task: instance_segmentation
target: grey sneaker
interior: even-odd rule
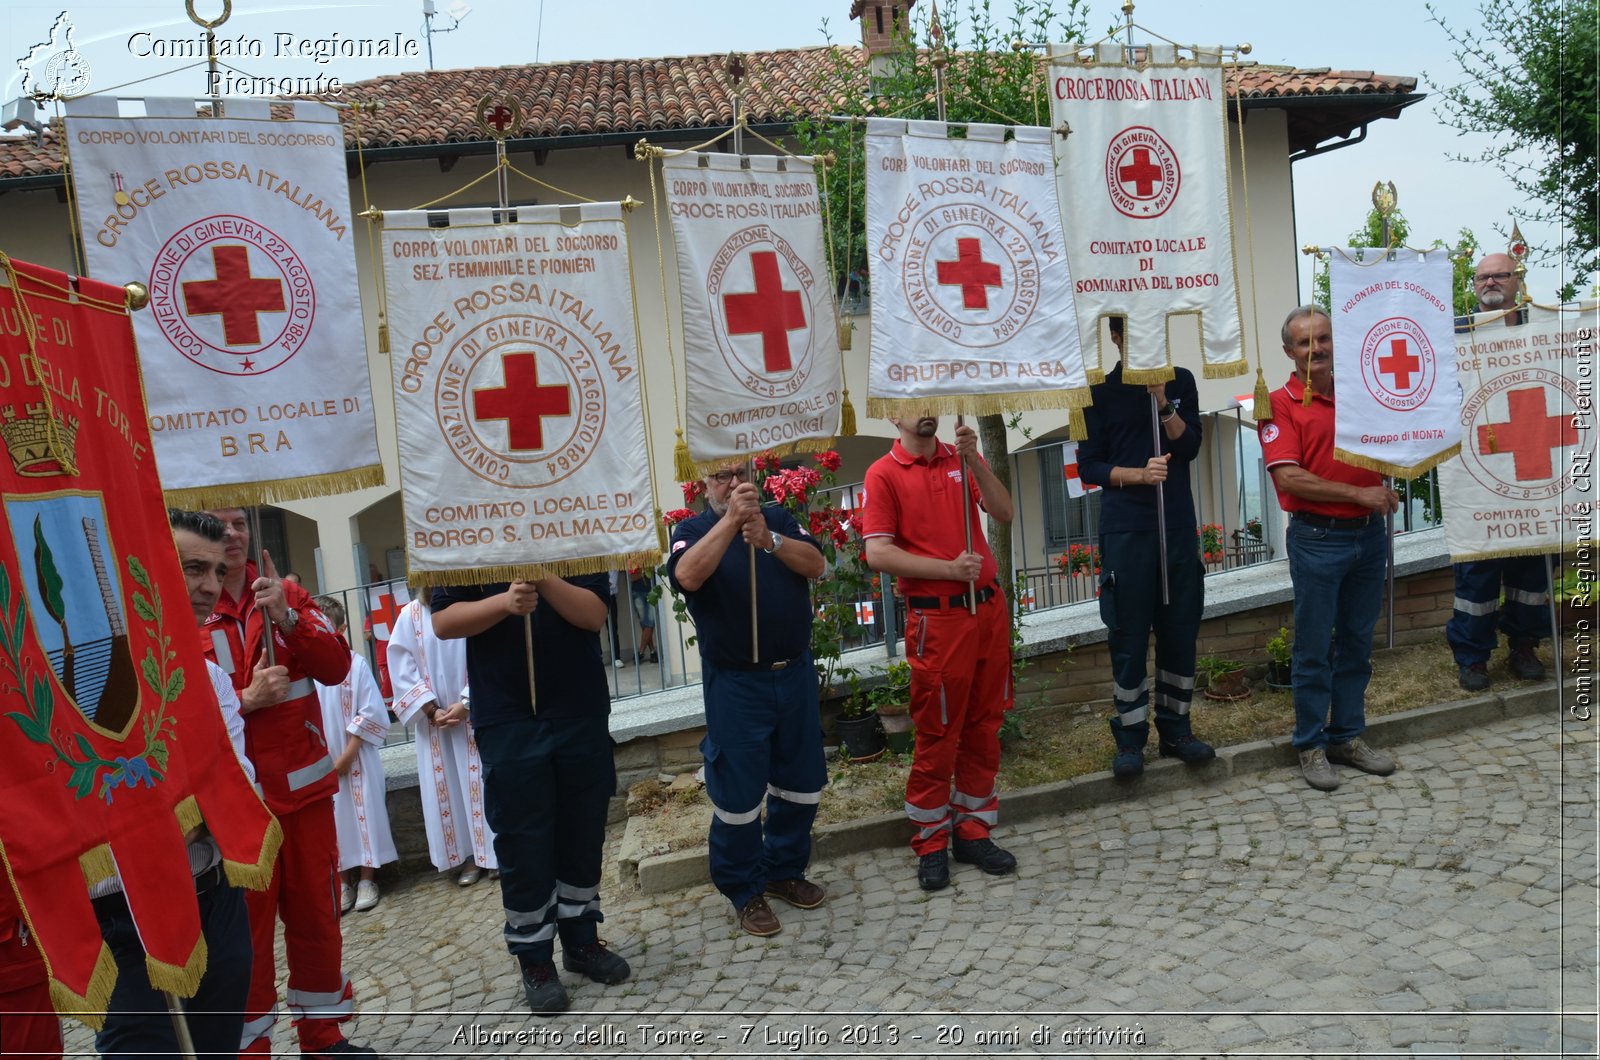
[[[1311,787],[1323,791],[1332,791],[1338,787],[1340,782],[1338,776],[1331,766],[1324,748],[1317,747],[1299,751],[1299,760],[1304,778]]]
[[[1347,765],[1367,773],[1382,776],[1387,776],[1395,771],[1396,765],[1393,759],[1384,753],[1372,748],[1361,739],[1359,738],[1343,743],[1329,744],[1326,749],[1326,756],[1329,761],[1343,765]]]

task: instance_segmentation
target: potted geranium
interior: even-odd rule
[[[1202,656],[1197,661],[1197,672],[1205,674],[1207,681],[1204,694],[1209,699],[1224,701],[1235,701],[1249,698],[1250,691],[1245,679],[1243,665],[1233,660],[1217,656]]]
[[[1222,527],[1218,524],[1207,523],[1202,525],[1197,531],[1200,542],[1200,547],[1204,563],[1209,567],[1220,565],[1225,559],[1222,541]]]
[[[889,749],[899,753],[907,753],[912,749],[914,729],[910,716],[910,694],[911,672],[909,663],[901,661],[890,665],[884,673],[884,682],[871,691],[870,700],[875,708]]]

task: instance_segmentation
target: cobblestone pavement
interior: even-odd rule
[[[564,974],[574,1009],[555,1021],[528,1017],[513,964],[502,948],[497,890],[485,882],[466,890],[431,874],[391,881],[377,910],[346,918],[346,961],[361,1007],[351,1035],[389,1055],[532,1053],[854,1055],[1009,1053],[1015,1055],[1596,1055],[1596,762],[1594,729],[1546,713],[1392,748],[1403,767],[1389,779],[1340,770],[1344,784],[1332,795],[1315,792],[1288,771],[1246,776],[1000,829],[1022,866],[1016,878],[984,878],[973,866],[953,865],[954,887],[931,897],[918,890],[908,850],[872,851],[812,867],[831,900],[812,912],[775,904],[785,931],[766,941],[736,933],[728,904],[706,886],[666,896],[624,895],[608,880],[603,936],[633,964],[633,979],[613,988]]]

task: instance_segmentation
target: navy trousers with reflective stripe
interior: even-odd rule
[[[818,677],[808,654],[778,672],[744,672],[703,663],[703,684],[708,733],[702,742],[707,793],[715,809],[709,837],[709,859],[713,883],[738,909],[763,892],[768,881],[803,877],[811,854],[811,830],[826,777],[818,705]],[[765,822],[760,814],[763,796],[766,800]]]
[[[1102,586],[1099,607],[1108,631],[1108,648],[1112,660],[1116,709],[1124,727],[1147,722],[1152,695],[1147,666],[1150,636],[1154,632],[1156,670],[1154,699],[1156,723],[1182,727],[1187,732],[1187,717],[1193,694],[1197,637],[1204,604],[1204,572],[1193,527],[1168,531],[1168,604],[1162,604],[1159,541],[1157,532],[1114,532],[1101,535]]]
[[[474,730],[484,772],[485,808],[499,866],[507,948],[524,964],[551,961],[554,938],[559,934],[565,950],[596,941],[596,924],[603,919],[598,899],[607,808],[617,786],[614,762],[606,716],[596,715],[577,718],[523,719],[495,723]]]
[[[1496,625],[1506,636],[1509,645],[1515,648],[1534,647],[1540,639],[1550,637],[1551,629],[1548,598],[1549,586],[1544,556],[1521,556],[1455,564],[1455,604],[1445,632],[1458,666],[1487,664],[1497,642]],[[1506,598],[1501,604],[1502,587]]]

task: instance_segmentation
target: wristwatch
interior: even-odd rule
[[[775,531],[770,531],[771,539],[771,547],[763,550],[765,552],[769,554],[775,554],[782,546],[784,539],[782,535]]]
[[[284,621],[279,624],[284,629],[285,633],[292,633],[299,623],[300,617],[298,610],[294,608],[287,608]]]
[[[1167,402],[1160,407],[1159,414],[1163,419],[1169,417],[1176,412],[1176,407],[1171,402]]]

